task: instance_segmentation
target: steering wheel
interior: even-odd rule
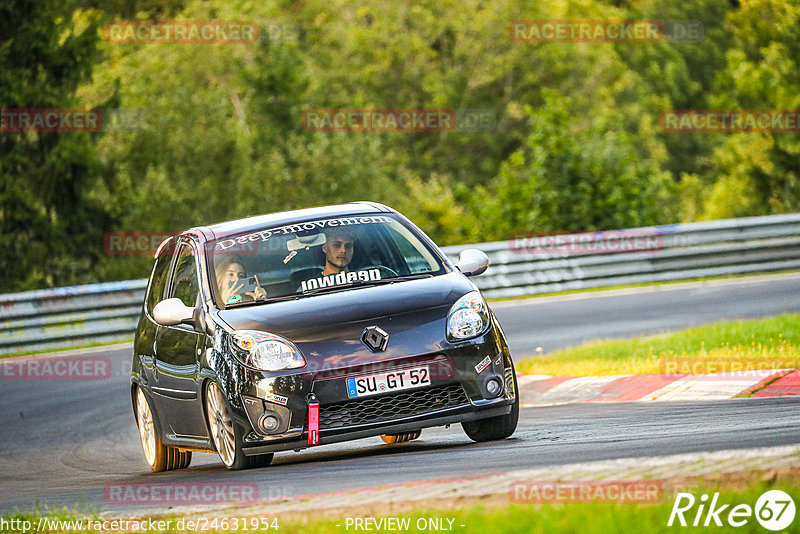
[[[373,269],[378,269],[382,273],[388,273],[390,277],[397,277],[400,275],[392,269],[381,265],[370,265],[365,267],[359,268],[358,271]]]

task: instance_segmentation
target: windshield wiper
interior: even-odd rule
[[[429,278],[433,276],[432,274],[428,273],[419,273],[417,274],[407,275],[388,278],[382,278],[377,280],[373,280],[365,282],[367,284],[372,284],[377,285],[396,282],[401,281],[413,280],[418,279]]]
[[[319,293],[332,292],[358,287],[364,287],[388,284],[405,281],[432,277],[433,275],[429,273],[421,273],[410,275],[400,276],[375,280],[366,280],[368,281],[359,280],[347,283],[336,285],[316,288],[302,292],[302,296],[314,295]]]

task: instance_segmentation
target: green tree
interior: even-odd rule
[[[143,113],[139,130],[67,135],[2,134],[3,242],[21,273],[5,279],[27,279],[14,287],[145,276],[152,258],[98,255],[103,232],[115,230],[167,232],[226,219],[315,205],[367,199],[385,202],[408,214],[441,243],[504,239],[514,231],[604,229],[712,217],[745,215],[797,209],[797,136],[792,134],[693,134],[660,132],[659,114],[668,109],[728,107],[797,109],[797,2],[751,1],[738,8],[728,0],[622,2],[505,0],[462,0],[385,2],[338,0],[255,2],[248,0],[114,0],[94,10],[19,1],[4,7],[0,76],[4,107],[112,106]],[[626,19],[631,18],[698,20],[705,27],[702,41],[642,43],[517,43],[509,37],[510,22],[523,19]],[[319,108],[440,108],[493,113],[494,128],[405,133],[308,131],[300,122],[304,111]],[[101,56],[94,48],[97,24],[117,18],[253,21],[262,29],[258,44],[100,44]],[[37,30],[48,35],[31,46]]]
[[[514,153],[502,166],[497,182],[477,197],[483,207],[483,221],[490,239],[506,239],[515,232],[560,231],[588,231],[649,225],[674,221],[676,216],[675,191],[668,172],[660,170],[657,161],[642,159],[630,135],[616,126],[612,117],[598,117],[589,128],[578,130],[572,125],[575,114],[570,109],[570,100],[547,90],[544,94],[545,105],[537,109],[527,108],[530,119],[530,132],[524,147]]]
[[[656,0],[631,11],[631,17],[659,20],[664,24],[665,38],[657,42],[644,44],[620,43],[615,48],[625,63],[638,75],[649,90],[646,95],[638,94],[634,96],[645,112],[657,116],[666,110],[708,109],[716,77],[726,66],[726,53],[733,44],[731,31],[725,19],[733,10],[730,0],[696,0],[680,3],[669,0]],[[674,179],[679,180],[682,173],[707,173],[711,166],[711,154],[722,139],[714,136],[659,132],[658,138],[664,142],[669,157],[664,161],[664,167],[672,172]],[[677,31],[699,27],[703,30],[699,37],[684,36]]]
[[[736,46],[727,53],[727,68],[719,73],[712,100],[714,109],[742,109],[795,111],[800,108],[800,5],[798,1],[755,0],[747,3],[729,17],[728,24]],[[751,132],[726,135],[714,153],[713,185],[707,196],[704,218],[712,218],[800,211],[800,133]]]
[[[11,291],[67,284],[86,278],[89,266],[102,252],[102,232],[110,220],[105,208],[91,199],[89,192],[101,177],[94,153],[95,134],[75,132],[0,132],[0,284],[0,291]],[[96,11],[79,9],[79,2],[51,0],[10,0],[0,4],[0,107],[5,109],[44,108],[74,109],[80,106],[75,94],[79,84],[88,79],[98,55],[96,46],[98,17]]]

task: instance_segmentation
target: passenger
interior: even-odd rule
[[[241,295],[240,291],[245,287],[245,279],[247,275],[242,262],[234,256],[227,256],[220,261],[215,267],[216,277],[220,294],[223,303],[235,303],[237,294],[241,297],[248,296],[254,300],[263,299],[267,297],[266,291],[260,285],[256,275],[256,288]]]

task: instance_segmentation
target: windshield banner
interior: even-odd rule
[[[347,272],[341,272],[337,274],[314,278],[301,282],[301,287],[304,292],[310,290],[327,287],[331,287],[359,281],[371,281],[380,280],[381,277],[379,269],[364,270]]]
[[[250,242],[261,241],[267,241],[270,237],[277,236],[282,236],[304,232],[309,232],[315,230],[323,230],[331,228],[363,224],[380,223],[390,223],[394,219],[384,216],[364,216],[360,217],[351,217],[326,220],[314,221],[289,225],[272,229],[263,230],[235,238],[221,240],[215,245],[218,250],[226,250],[236,244],[244,245]]]

